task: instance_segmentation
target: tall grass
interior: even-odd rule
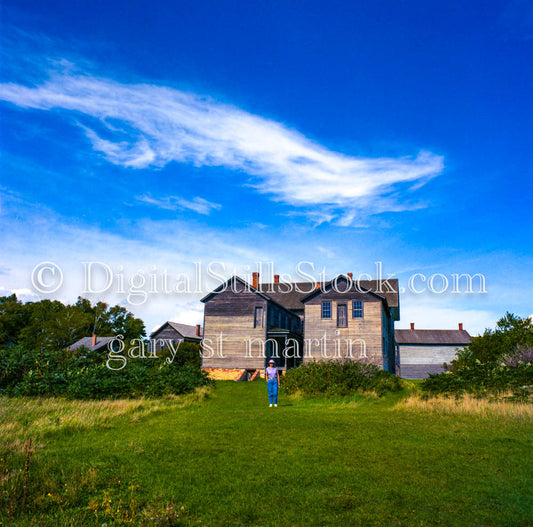
[[[78,506],[92,496],[81,517],[71,525],[86,525],[103,516],[114,518],[119,524],[131,523],[135,517],[137,525],[175,525],[182,511],[172,502],[165,502],[152,507],[139,503],[135,496],[137,487],[129,486],[119,494],[111,496],[106,488],[109,484],[109,472],[91,466],[69,472],[51,466],[49,461],[43,462],[42,454],[46,455],[48,443],[73,431],[87,431],[91,429],[105,429],[118,425],[123,426],[164,410],[185,408],[200,402],[207,398],[212,388],[202,387],[189,394],[152,399],[88,401],[76,401],[59,398],[0,397],[0,525],[34,525],[31,519],[32,513],[68,509]],[[136,455],[143,455],[144,449],[131,440],[126,447]]]
[[[26,442],[31,437],[34,442],[33,448],[39,450],[42,446],[45,437],[56,432],[71,430],[71,431],[111,426],[117,418],[128,418],[135,422],[148,415],[172,407],[184,407],[203,400],[212,390],[208,387],[200,387],[191,393],[177,396],[171,395],[156,399],[148,399],[144,398],[134,399],[102,400],[69,400],[61,398],[0,397],[0,452],[8,450],[22,453]]]
[[[398,410],[402,409],[420,412],[427,412],[439,414],[451,414],[474,415],[486,417],[496,417],[516,419],[524,421],[529,421],[533,422],[533,404],[510,401],[502,399],[492,400],[484,398],[478,398],[467,394],[461,397],[453,397],[439,396],[427,398],[423,398],[416,396],[411,396],[398,403],[394,408]]]

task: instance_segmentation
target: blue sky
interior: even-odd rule
[[[8,0],[1,6],[1,104],[0,227],[3,242],[0,264],[0,294],[15,291],[26,300],[44,297],[73,301],[83,290],[82,262],[99,261],[128,278],[140,270],[192,275],[195,262],[222,262],[226,277],[235,271],[245,276],[260,262],[274,262],[275,272],[293,275],[299,261],[312,262],[317,273],[325,267],[327,276],[349,272],[375,274],[375,262],[383,262],[384,272],[399,277],[403,287],[401,328],[413,321],[421,328],[452,328],[461,320],[473,334],[491,326],[506,310],[528,317],[532,309],[531,170],[533,9],[529,2],[169,2],[40,2]],[[123,304],[145,320],[149,330],[168,319],[192,323],[201,322],[200,293],[152,294],[143,305],[133,305],[113,286],[107,291],[84,296]],[[486,277],[486,294],[410,293],[407,282],[415,273],[444,275],[481,273]],[[54,261],[64,272],[63,286],[52,294],[39,294],[31,284],[32,269],[42,261]]]

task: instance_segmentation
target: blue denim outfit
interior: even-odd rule
[[[268,392],[270,403],[271,404],[277,404],[278,390],[278,383],[277,379],[269,379],[267,382]]]

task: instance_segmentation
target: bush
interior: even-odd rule
[[[27,351],[20,347],[12,347],[0,351],[0,393],[9,395],[46,396],[60,396],[79,399],[95,399],[146,396],[160,396],[166,394],[181,394],[191,392],[196,388],[210,383],[209,376],[194,364],[169,364],[161,358],[130,359],[122,370],[111,370],[106,365],[106,357],[86,350],[43,352]]]
[[[300,392],[306,395],[316,395],[320,394],[333,395],[347,395],[358,391],[365,392],[372,391],[382,395],[389,391],[397,391],[401,389],[401,382],[399,378],[381,369],[374,365],[351,361],[329,360],[312,362],[287,371],[283,378],[281,389],[288,394]]]
[[[533,385],[533,362],[524,362],[518,361],[514,364],[515,360],[507,357],[508,364],[503,361],[497,365],[491,363],[483,364],[479,362],[472,366],[466,365],[451,372],[431,375],[421,384],[422,390],[430,394],[458,394],[471,393],[481,396],[496,395],[511,391],[517,398],[522,399],[530,393]]]

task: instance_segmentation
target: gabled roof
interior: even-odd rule
[[[263,284],[258,287],[260,288],[255,288],[251,285],[236,275],[229,279],[224,283],[200,300],[205,303],[218,293],[227,290],[232,281],[237,281],[245,286],[246,290],[256,294],[268,301],[277,305],[288,312],[291,309],[281,301],[285,295],[278,292],[276,299],[274,294],[267,293],[263,291],[263,285],[269,285],[267,284]],[[303,305],[301,305],[296,309],[303,309]]]
[[[469,333],[465,330],[441,330],[399,329],[395,329],[395,339],[397,344],[428,345],[451,345],[464,346],[470,344],[471,340]]]
[[[242,279],[236,275],[234,275],[229,279],[214,290],[201,299],[200,301],[204,303],[208,301],[215,295],[221,292],[225,291],[230,287],[231,283],[236,281],[245,287],[247,291],[253,292],[257,294],[267,300],[271,300],[271,298]]]
[[[361,288],[372,292],[386,299],[389,307],[399,307],[399,288],[398,279],[393,279],[391,278],[386,280],[357,280],[357,282]]]
[[[377,280],[352,280],[353,283],[350,289],[345,292],[352,291],[367,293],[386,301],[389,307],[398,307],[399,302],[398,287],[398,279],[389,279],[387,281],[390,287],[383,281]],[[349,278],[343,275],[339,275],[335,279],[328,282],[303,297],[301,301],[304,303],[316,296],[330,290],[336,282],[343,280],[348,282]]]
[[[228,288],[233,280],[238,281],[250,291],[255,292],[267,300],[269,300],[289,310],[304,310],[304,302],[316,294],[328,290],[333,282],[333,280],[322,284],[320,289],[316,289],[316,284],[312,282],[295,282],[261,283],[257,289],[243,280],[239,276],[234,276],[200,300],[204,303],[210,299],[216,294]],[[399,307],[398,279],[381,280],[353,280],[355,290],[356,286],[360,292],[368,292],[379,298],[386,300],[389,307]],[[343,279],[348,280],[346,276],[340,275],[335,279]]]
[[[171,321],[167,321],[155,331],[151,333],[151,337],[163,329],[167,324],[171,327],[176,331],[182,336],[186,338],[201,340],[202,337],[196,334],[196,326],[188,325]],[[202,331],[199,332],[202,334]]]
[[[113,336],[109,337],[96,337],[96,343],[94,346],[92,345],[93,337],[84,337],[79,340],[68,347],[69,350],[72,351],[82,347],[84,347],[92,351],[96,351],[103,348],[107,346],[109,342],[115,339]]]

